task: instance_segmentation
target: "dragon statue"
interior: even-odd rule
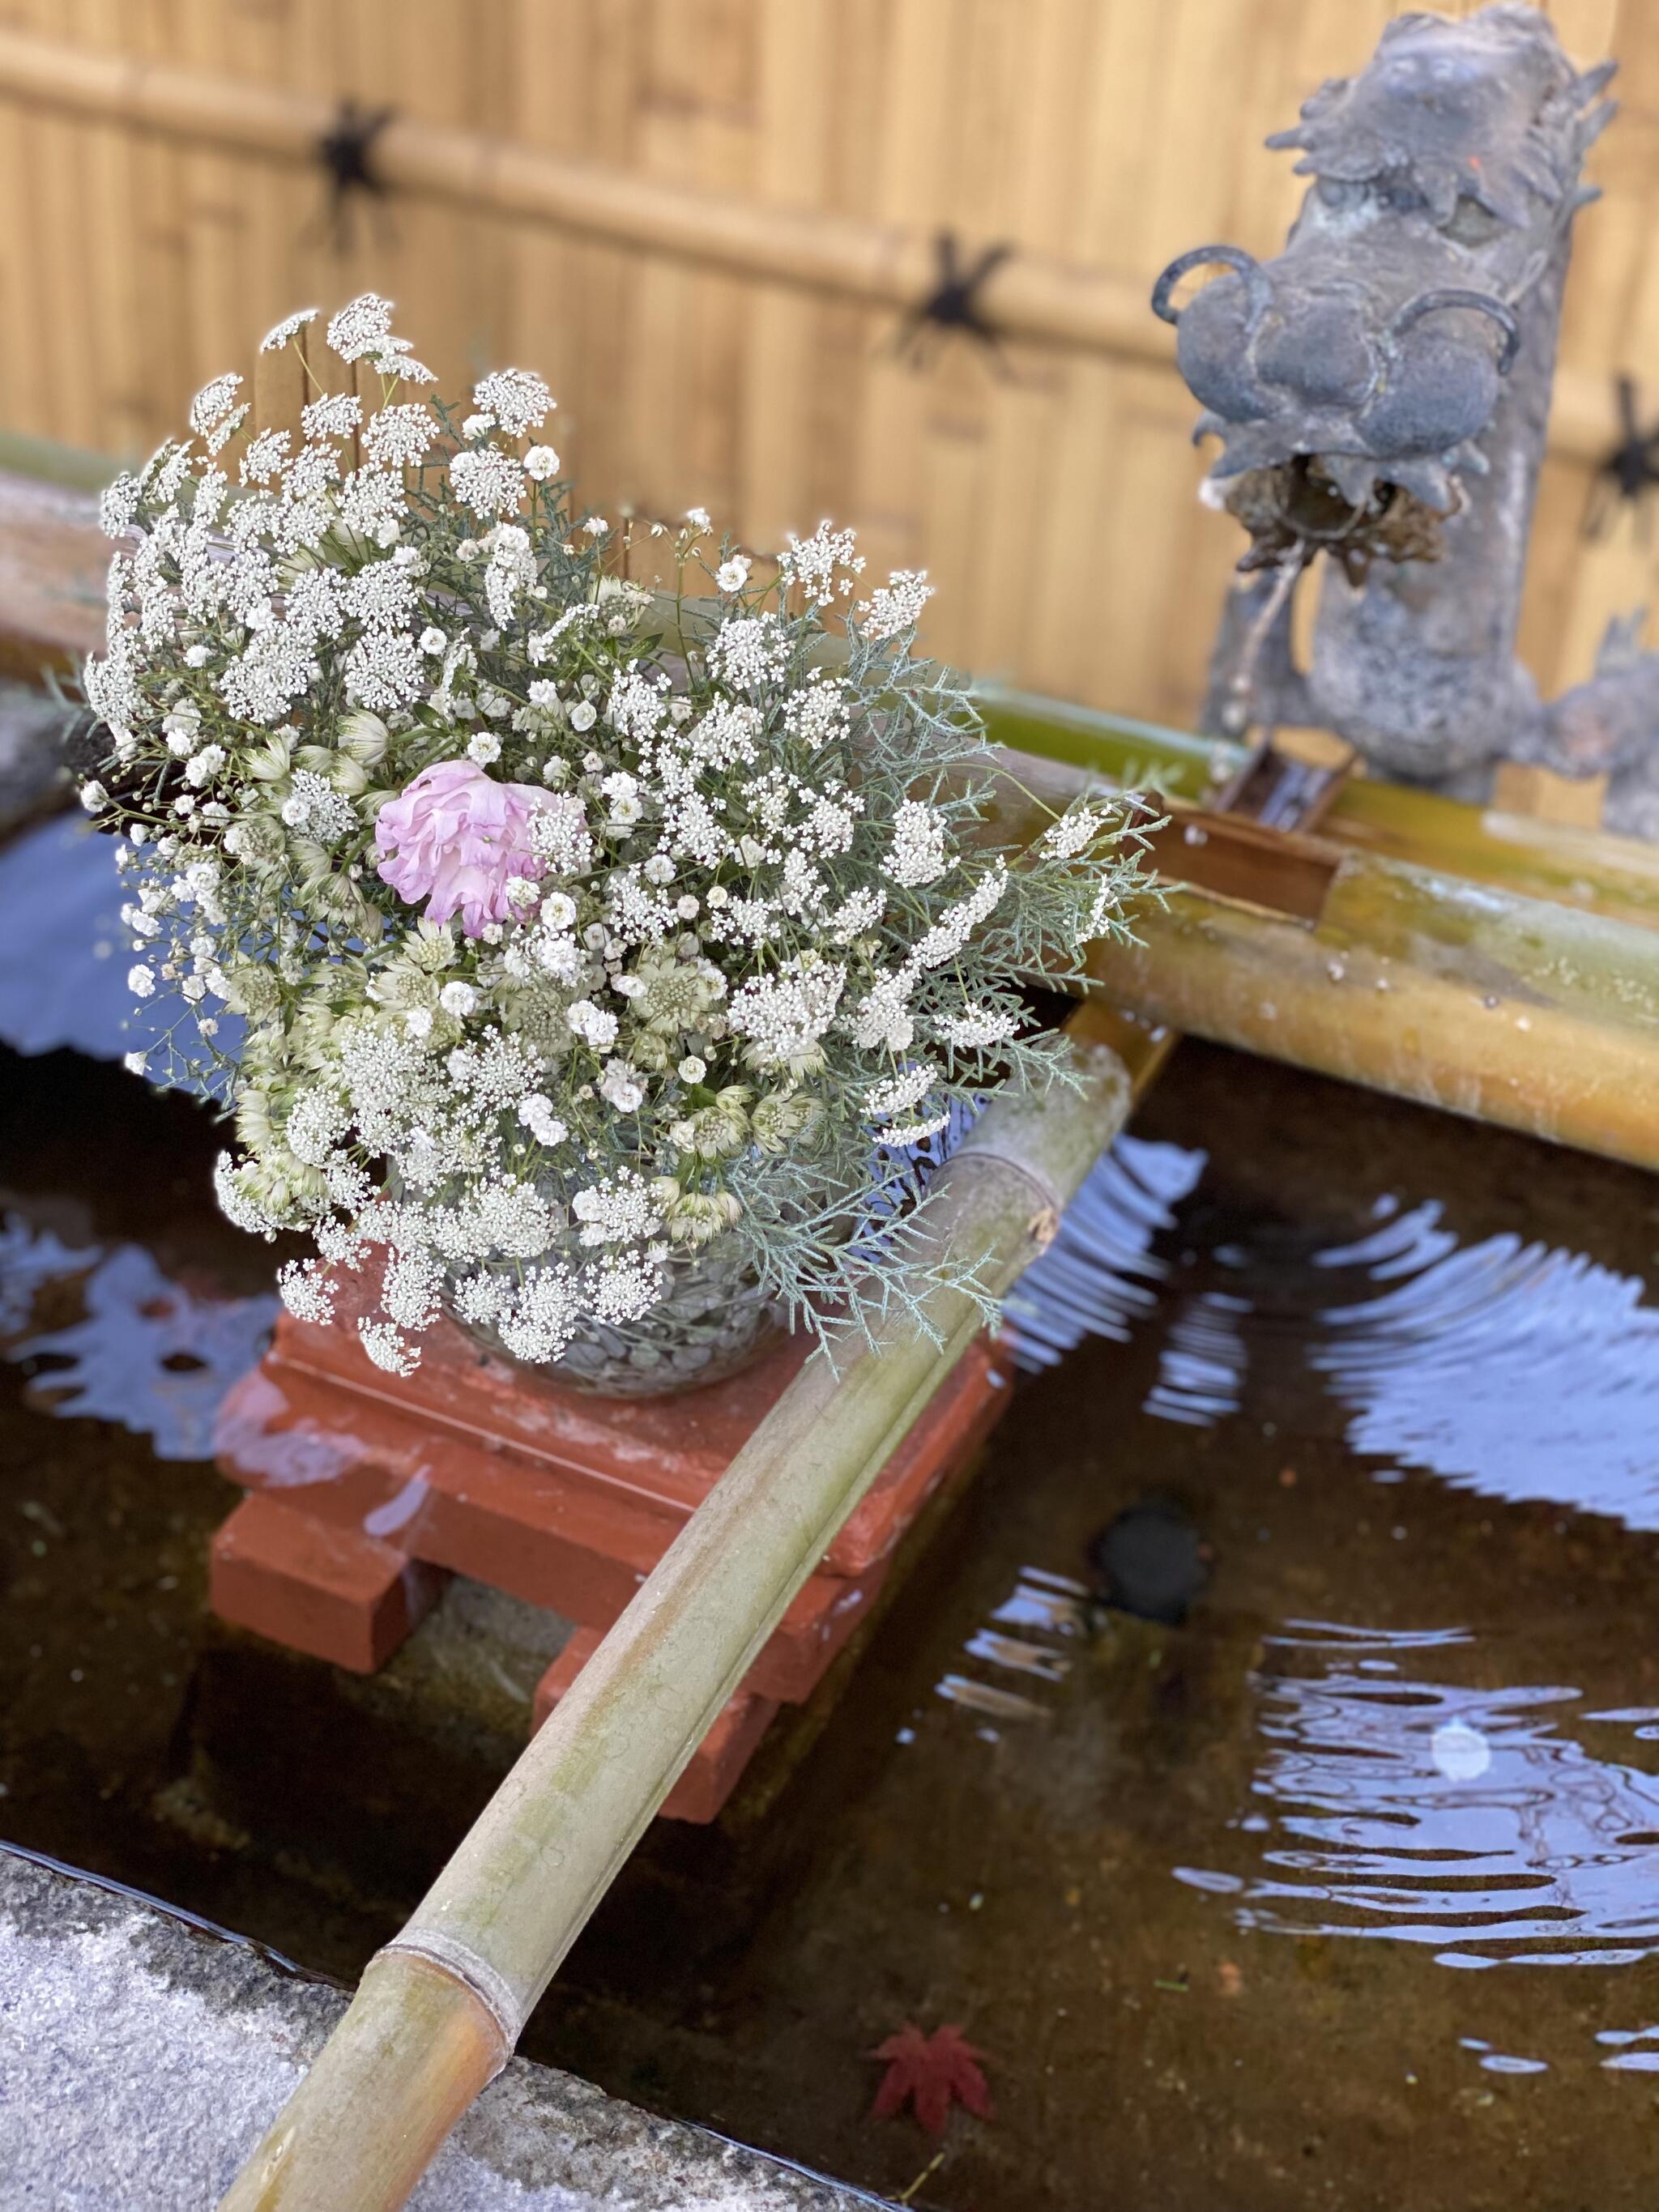
[[[1176,328],[1178,367],[1204,410],[1194,434],[1224,441],[1204,492],[1251,535],[1215,646],[1205,726],[1217,734],[1291,724],[1334,731],[1382,774],[1482,800],[1500,759],[1523,760],[1575,776],[1610,775],[1604,820],[1625,832],[1659,838],[1659,656],[1639,648],[1639,618],[1612,626],[1592,679],[1549,704],[1515,653],[1525,557],[1540,466],[1574,215],[1597,194],[1580,180],[1584,155],[1613,111],[1600,96],[1614,64],[1577,70],[1538,9],[1504,0],[1460,21],[1419,12],[1394,20],[1358,75],[1327,82],[1268,147],[1297,149],[1310,184],[1282,252],[1265,263],[1230,245],[1183,253],[1158,277],[1152,305]],[[1322,550],[1328,557],[1305,669],[1291,651],[1291,601],[1298,580]],[[1206,265],[1220,271],[1180,307],[1176,287]]]

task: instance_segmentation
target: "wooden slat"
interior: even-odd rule
[[[1,98],[0,426],[133,455],[178,427],[191,392],[213,373],[248,363],[259,333],[285,311],[373,286],[399,301],[399,324],[457,392],[487,366],[516,359],[542,368],[561,398],[552,435],[592,507],[676,513],[698,500],[762,544],[830,514],[860,526],[872,564],[927,565],[937,586],[929,642],[1013,679],[1165,721],[1191,722],[1237,532],[1193,499],[1204,462],[1185,443],[1193,412],[1143,301],[1163,258],[1212,234],[1271,253],[1301,192],[1288,158],[1261,149],[1322,76],[1358,66],[1401,0],[594,0],[584,6],[537,0],[10,0],[0,33],[178,69],[280,96],[259,130],[205,149],[169,131]],[[1585,676],[1607,618],[1659,594],[1659,553],[1628,526],[1589,549],[1577,535],[1591,465],[1613,435],[1613,373],[1649,372],[1648,410],[1659,413],[1659,9],[1626,0],[1553,0],[1552,16],[1580,61],[1608,42],[1624,65],[1624,112],[1591,161],[1608,198],[1582,217],[1522,642],[1547,693]],[[341,254],[321,228],[322,180],[297,164],[308,134],[344,94],[488,148],[584,161],[670,196],[881,228],[909,241],[903,285],[885,304],[797,292],[453,198],[404,192]],[[896,307],[930,280],[933,231],[948,222],[970,251],[995,237],[1018,243],[1006,294],[1069,264],[1121,304],[1111,359],[1012,345],[1007,382],[959,337],[918,372],[892,357]]]

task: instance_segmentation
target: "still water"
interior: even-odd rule
[[[935,1527],[857,1663],[773,1741],[714,1830],[657,1826],[533,2022],[526,2047],[638,2100],[766,2144],[864,2185],[957,2212],[1172,2212],[1270,2206],[1610,2212],[1653,2203],[1659,2048],[1659,1188],[1633,1173],[1186,1045],[1017,1301],[1010,1408],[975,1480]],[[548,1644],[534,1625],[473,1741],[424,1745],[392,1709],[414,1677],[357,1685],[216,1631],[204,1613],[205,1540],[235,1498],[204,1457],[214,1404],[269,1327],[275,1256],[218,1221],[205,1194],[216,1133],[187,1101],[152,1096],[114,1064],[87,994],[75,1049],[0,1062],[0,1834],[145,1887],[320,1968],[349,1976],[407,1909],[506,1759]],[[871,2047],[906,2021],[957,2024],[983,2054],[996,2117],[953,2119],[941,2153],[906,2119],[873,2121]],[[1101,1607],[1098,1538],[1127,1510],[1152,1506],[1197,1547],[1205,1585],[1178,1626]],[[33,967],[31,1042],[52,1042]]]

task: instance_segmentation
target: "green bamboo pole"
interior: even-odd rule
[[[979,1309],[964,1292],[940,1286],[926,1301],[931,1338],[898,1315],[806,1366],[679,1535],[523,1755],[399,1936],[374,1960],[335,2033],[222,2203],[225,2212],[386,2212],[401,2205],[455,2119],[507,2058],[531,2009],[669,1790],[786,1608],[902,1436],[978,1331]],[[1087,1006],[1071,1022],[1083,1087],[995,1100],[944,1171],[916,1229],[937,1250],[977,1260],[985,1288],[1000,1296],[1053,1236],[1061,1212],[1167,1048]]]
[[[1346,782],[1319,830],[1326,838],[1417,866],[1504,888],[1520,895],[1600,913],[1610,918],[1659,928],[1659,847],[1607,833],[1468,805],[1414,788],[1362,776]],[[1206,804],[1243,763],[1245,749],[1227,740],[1212,740],[1026,694],[988,689],[976,700],[993,738],[1003,746],[1116,785],[1149,785],[1188,804]]]

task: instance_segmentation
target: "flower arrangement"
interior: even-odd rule
[[[702,510],[664,537],[678,587],[653,592],[628,576],[633,533],[573,513],[544,426],[555,403],[539,377],[514,369],[483,376],[466,411],[424,396],[434,380],[392,331],[389,303],[368,294],[333,317],[291,316],[264,343],[299,349],[312,390],[301,434],[251,430],[234,375],[209,384],[191,408],[191,432],[109,489],[109,638],[84,680],[110,745],[83,804],[120,837],[137,996],[183,999],[185,1014],[149,1048],[234,1111],[238,1149],[220,1160],[220,1202],[250,1231],[307,1230],[320,1257],[284,1266],[283,1294],[301,1316],[331,1316],[336,1265],[384,1250],[380,1310],[358,1324],[373,1359],[406,1372],[441,1309],[525,1362],[568,1361],[599,1345],[637,1369],[700,1370],[660,1346],[720,1330],[740,1306],[807,1323],[915,1294],[924,1263],[903,1228],[923,1200],[924,1147],[999,1082],[1065,1079],[1065,1048],[1027,1013],[1023,981],[1073,975],[1091,938],[1119,931],[1139,870],[1120,801],[1079,801],[1023,851],[988,839],[997,764],[962,689],[912,653],[926,576],[903,571],[865,593],[853,534],[823,526],[766,565],[713,538]],[[324,388],[319,336],[341,364],[370,363],[378,399]]]

